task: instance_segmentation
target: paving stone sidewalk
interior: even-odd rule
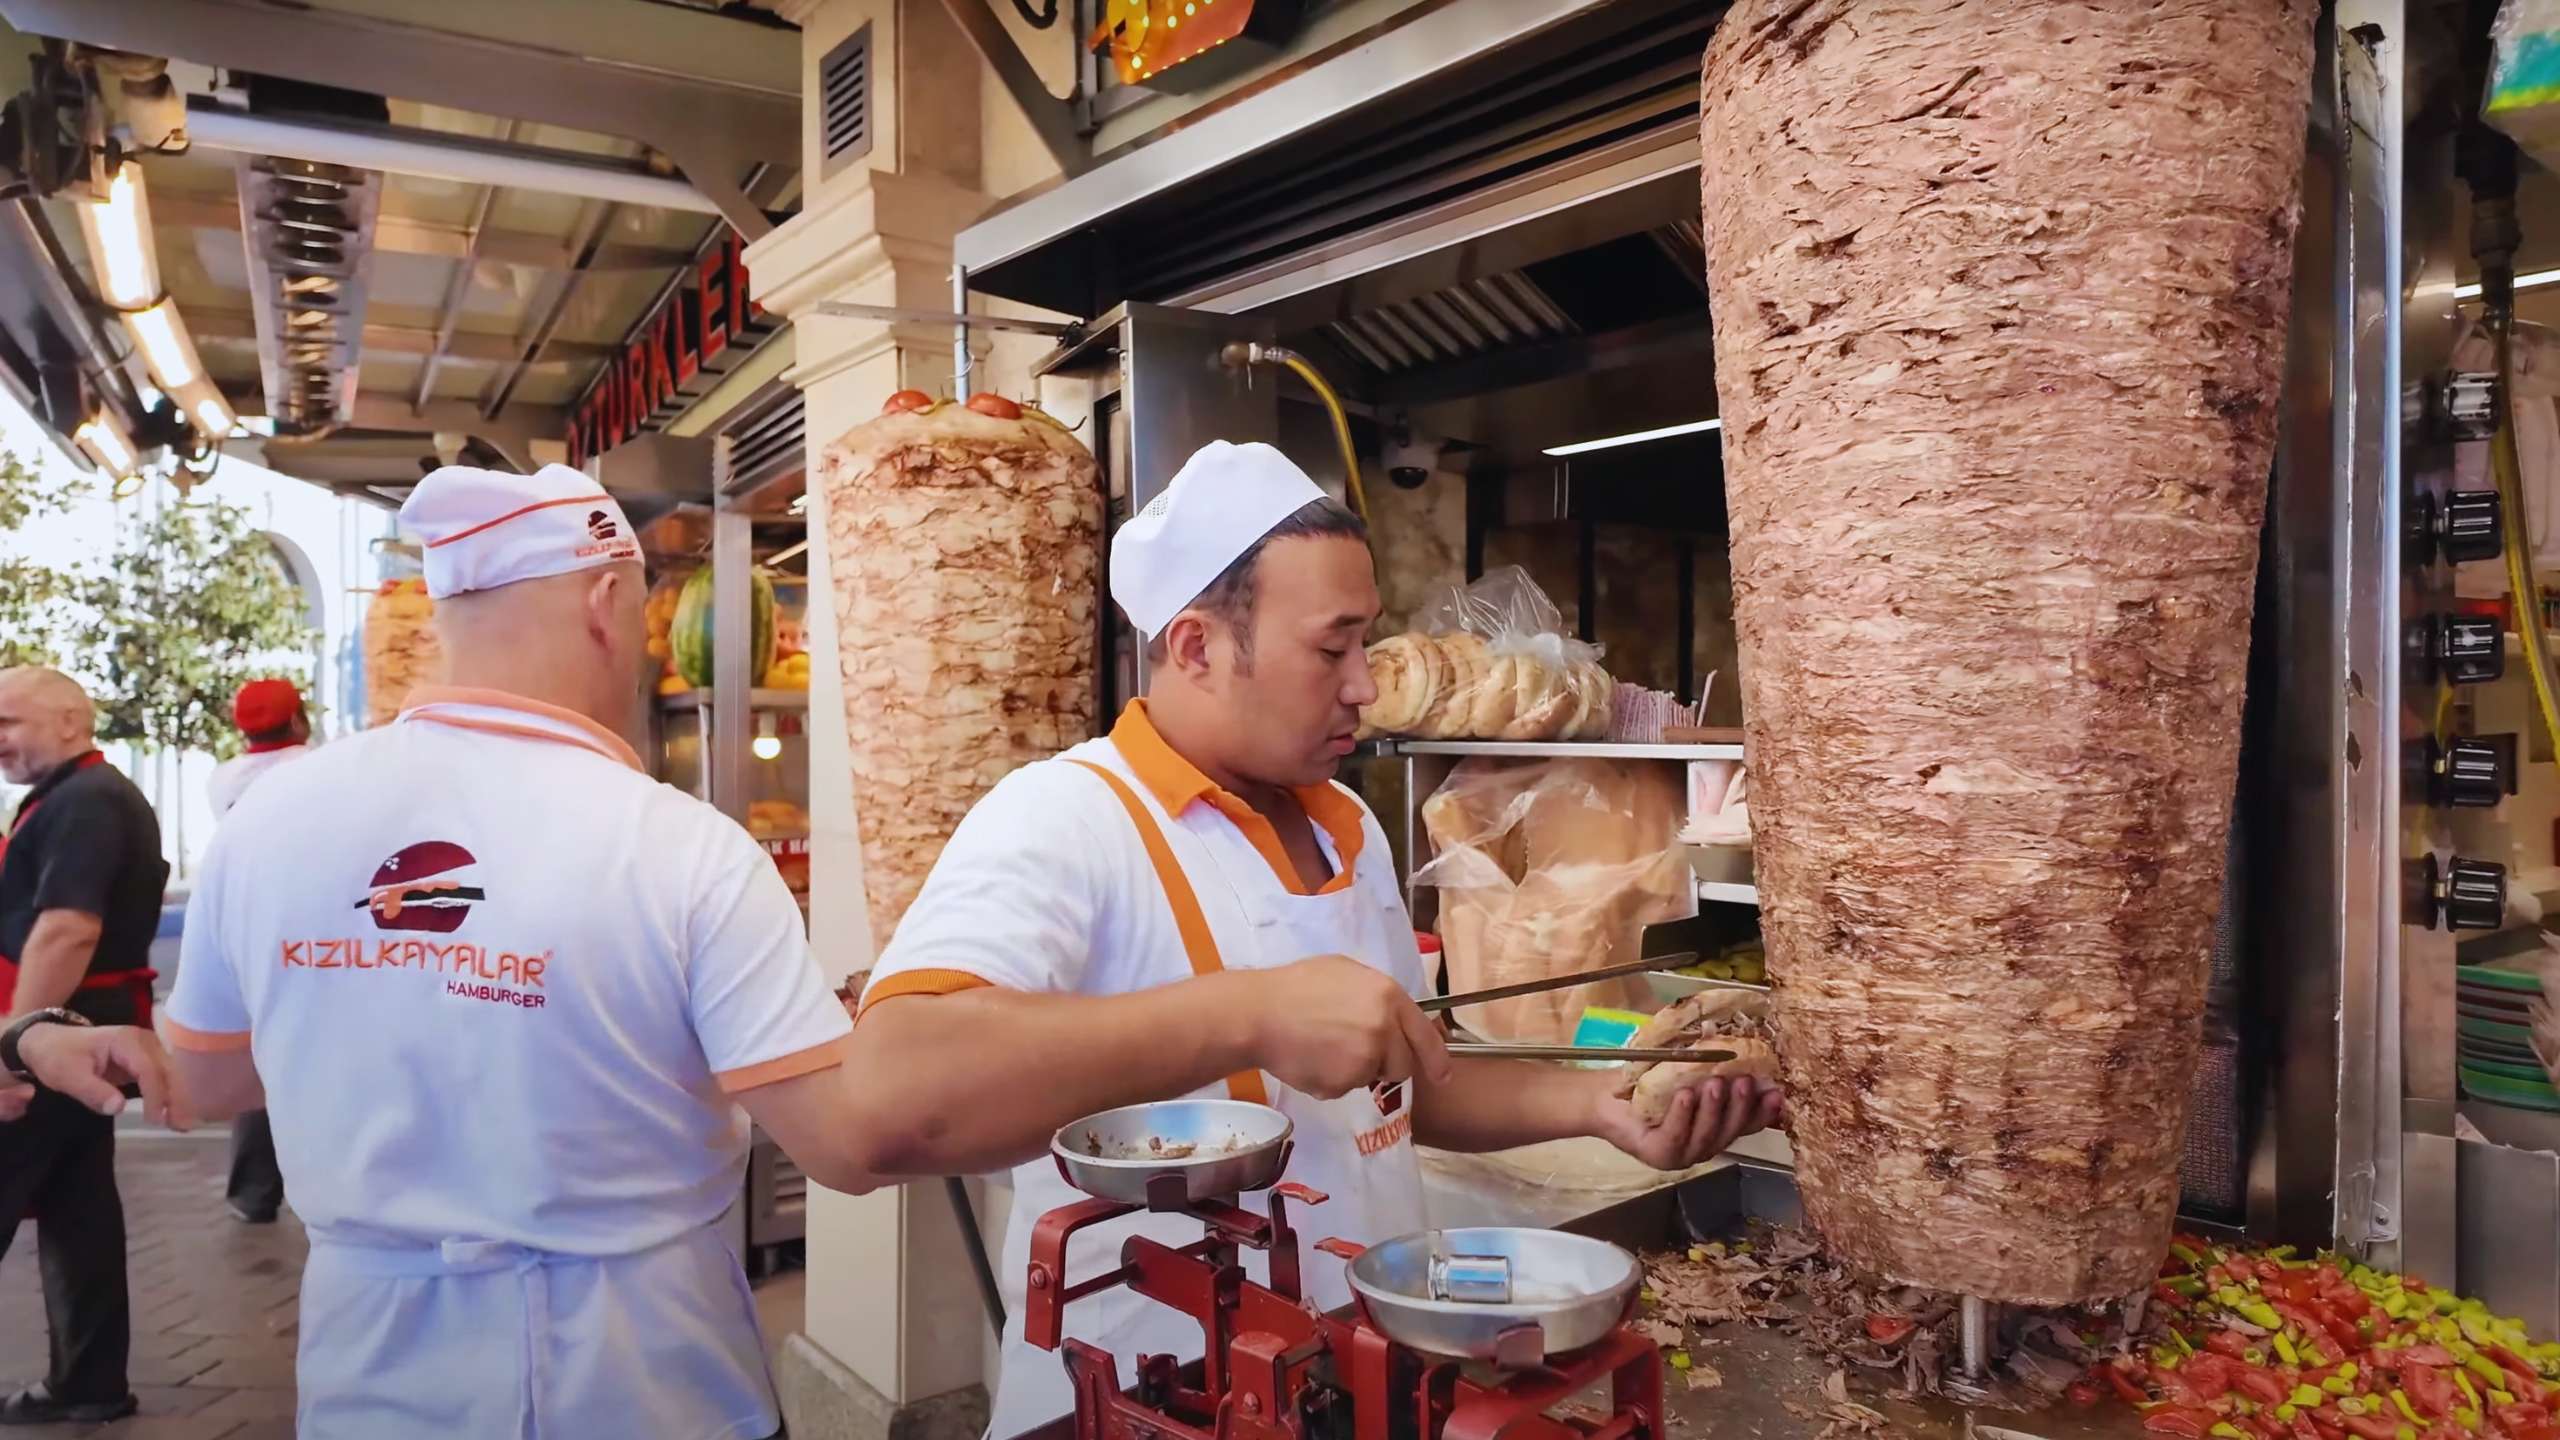
[[[131,1379],[142,1409],[135,1418],[101,1426],[56,1426],[0,1430],[0,1437],[40,1440],[289,1440],[293,1432],[297,1289],[308,1241],[290,1212],[275,1225],[249,1226],[232,1219],[221,1200],[230,1149],[221,1133],[166,1137],[129,1130],[120,1137],[118,1168],[127,1215],[134,1322]],[[47,1348],[33,1225],[22,1225],[0,1267],[0,1385],[12,1391],[44,1374]],[[769,1346],[802,1324],[802,1271],[788,1269],[757,1287]]]

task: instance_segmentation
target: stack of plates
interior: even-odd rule
[[[2460,1077],[2466,1091],[2484,1102],[2560,1113],[2560,1092],[2531,1047],[2531,1007],[2542,994],[2539,952],[2483,964],[2459,966],[2457,995]]]

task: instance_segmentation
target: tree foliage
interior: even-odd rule
[[[148,751],[234,753],[242,742],[228,715],[231,697],[249,679],[280,674],[307,686],[309,651],[316,634],[304,621],[305,600],[246,510],[199,491],[191,498],[168,497],[154,509],[146,500],[111,548],[98,556],[0,558],[0,663],[51,663],[84,681],[98,707],[100,740],[133,743]],[[0,532],[13,532],[31,519],[66,513],[79,497],[77,484],[55,480],[0,453]]]

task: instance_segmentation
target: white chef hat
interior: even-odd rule
[[[550,463],[529,476],[463,466],[445,466],[432,471],[416,486],[400,510],[401,528],[423,547],[426,586],[432,599],[491,589],[520,581],[642,559],[639,544],[620,505],[593,480],[570,467]]]
[[[1214,440],[1194,454],[1159,495],[1117,530],[1112,543],[1109,576],[1112,596],[1140,633],[1152,640],[1243,554],[1296,511],[1327,496],[1312,480],[1273,446],[1259,442],[1240,445]]]

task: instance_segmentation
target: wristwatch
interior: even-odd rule
[[[19,1081],[41,1084],[23,1064],[20,1055],[20,1039],[30,1029],[41,1024],[58,1024],[89,1028],[93,1023],[90,1019],[66,1008],[52,1007],[31,1012],[19,1018],[0,1033],[0,1071]]]

